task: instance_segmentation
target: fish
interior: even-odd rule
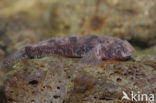
[[[92,54],[99,60],[125,60],[131,58],[131,57],[134,53],[135,49],[133,47],[127,40],[123,40],[119,38],[115,37],[107,36],[90,35],[88,35],[90,36],[68,36],[56,37],[36,43],[28,45],[22,48],[8,57],[4,59],[1,63],[1,65],[6,66],[7,66],[11,65],[20,60],[28,59],[39,58],[47,56],[55,55],[67,57],[76,58],[81,58],[85,57],[88,53],[91,55]],[[90,53],[88,52],[92,51],[92,53]]]

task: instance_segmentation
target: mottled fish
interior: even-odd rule
[[[134,49],[126,40],[122,40],[118,38],[107,36],[99,36],[94,35],[90,36],[71,36],[61,37],[57,37],[47,40],[41,41],[41,42],[29,45],[21,49],[12,55],[2,61],[2,65],[5,66],[7,66],[14,63],[14,62],[25,59],[34,58],[38,58],[46,56],[55,55],[70,57],[82,57],[86,55],[89,51],[94,50],[95,55],[97,59],[104,60],[112,60],[110,59],[122,60],[130,58],[133,55]]]

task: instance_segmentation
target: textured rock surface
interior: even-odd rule
[[[127,92],[133,91],[137,93],[139,91],[142,93],[156,93],[156,71],[155,64],[156,58],[152,56],[153,60],[151,63],[151,57],[147,57],[143,59],[144,61],[137,59],[137,56],[134,60],[124,61],[104,61],[100,63],[100,64],[96,66],[82,65],[79,64],[79,59],[72,59],[60,57],[49,57],[47,58],[37,59],[31,60],[27,60],[20,62],[16,64],[11,68],[15,70],[9,72],[7,78],[8,78],[5,82],[5,90],[6,96],[8,103],[32,103],[30,102],[39,103],[97,103],[128,103],[128,101],[121,101],[122,93],[123,90]]]
[[[1,49],[0,50],[0,61],[2,61],[3,60],[5,56],[5,52]]]
[[[67,59],[65,59],[69,61],[67,62],[64,61],[66,60],[59,58],[61,59],[53,58],[48,58],[40,60],[35,60],[25,61],[14,66],[15,70],[16,71],[13,71],[8,74],[8,78],[5,83],[6,91],[6,96],[8,100],[9,103],[16,102],[22,103],[20,102],[29,103],[34,102],[37,103],[63,103],[63,101],[68,91],[70,91],[72,85],[70,81],[71,77],[70,71],[72,70],[74,63]]]
[[[28,2],[24,0],[12,0],[11,2],[8,0],[2,0],[0,3],[0,22],[1,20],[0,29],[0,33],[5,34],[1,40],[6,44],[7,44],[5,49],[6,53],[10,53],[15,50],[24,45],[38,41],[42,39],[46,39],[50,37],[61,35],[87,35],[95,33],[102,35],[111,35],[120,37],[129,40],[136,45],[145,48],[156,43],[155,39],[156,37],[155,29],[156,27],[156,0],[140,0],[142,1],[134,0],[78,0],[80,1],[74,0],[68,0],[68,2],[65,0],[57,1],[59,0],[45,0],[47,1],[39,0],[32,0]]]

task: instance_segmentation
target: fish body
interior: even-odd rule
[[[126,40],[122,40],[118,38],[107,36],[99,36],[94,35],[90,36],[75,36],[57,37],[46,40],[33,44],[27,46],[21,49],[12,55],[2,61],[2,65],[9,65],[17,61],[25,59],[34,58],[38,58],[46,56],[55,55],[70,57],[82,57],[86,55],[89,51],[93,50],[93,52],[98,59],[104,60],[117,59],[115,60],[127,59],[131,57],[133,55],[134,49]]]

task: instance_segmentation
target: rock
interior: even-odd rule
[[[1,49],[0,50],[0,61],[2,61],[3,60],[5,56],[5,52]]]
[[[4,35],[5,35],[7,39],[3,41],[7,42],[7,53],[11,53],[19,48],[31,43],[35,42],[55,36],[70,35],[90,35],[90,34],[109,35],[116,36],[128,40],[132,43],[140,48],[146,48],[152,45],[156,44],[156,36],[155,32],[156,22],[156,10],[155,12],[156,6],[156,0],[140,0],[142,1],[134,0],[83,0],[85,1],[68,0],[68,2],[65,0],[58,1],[56,0],[48,0],[44,1],[40,0],[32,0],[28,2],[24,0],[17,0],[11,2],[7,0],[2,0],[0,7],[1,7],[0,12],[0,21],[2,21],[0,25],[4,25],[4,28],[0,31],[5,31]]]
[[[32,102],[37,103],[92,103],[103,103],[107,102],[114,103],[128,103],[130,102],[127,100],[120,101],[123,95],[122,92],[125,91],[129,96],[131,91],[136,93],[140,92],[141,93],[148,93],[146,94],[156,93],[156,70],[155,66],[153,66],[156,61],[156,57],[153,57],[151,64],[147,64],[151,61],[151,57],[147,57],[139,61],[136,56],[133,60],[125,61],[104,61],[99,64],[94,66],[86,65],[82,65],[79,63],[79,59],[59,57],[51,56],[53,57],[46,57],[39,59],[25,60],[17,63],[10,68],[11,71],[7,73],[7,78],[5,81],[5,93],[8,103],[28,103]]]
[[[6,77],[5,73],[6,73],[5,69],[0,66],[0,102],[3,103],[7,103],[6,99],[7,100],[5,97],[5,89],[4,85],[5,75]]]
[[[3,86],[4,73],[3,70],[0,68],[0,89],[1,89],[1,87]],[[1,91],[1,90],[0,90]]]
[[[60,58],[61,59],[55,58],[45,58],[47,59],[39,60],[31,60],[25,61],[14,66],[14,68],[15,70],[10,72],[8,76],[8,78],[5,82],[5,86],[6,88],[5,90],[8,103],[17,102],[25,102],[32,103],[30,102],[43,103],[62,103],[66,95],[67,95],[68,89],[70,89],[70,80],[71,76],[70,71],[74,63],[70,63],[70,60],[67,61],[69,61],[67,65],[65,61]],[[68,72],[68,76],[67,74]]]
[[[147,55],[156,55],[156,46],[152,46],[152,47],[145,49],[142,54]]]

